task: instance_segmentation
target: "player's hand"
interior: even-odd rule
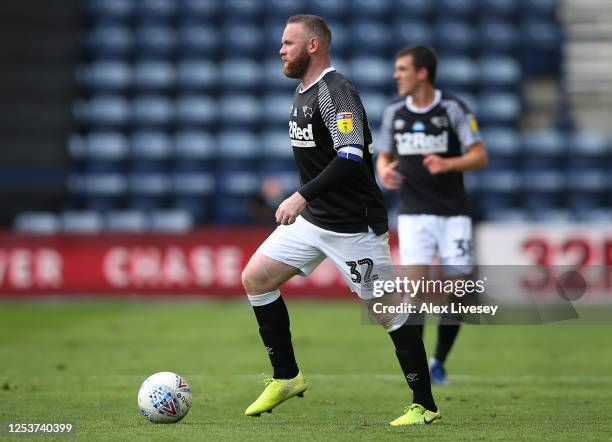
[[[399,189],[401,185],[404,178],[396,169],[399,163],[399,160],[395,160],[382,167],[379,172],[379,176],[382,184],[386,189],[395,190]]]
[[[427,168],[429,172],[433,175],[449,172],[451,169],[448,159],[446,159],[434,154],[430,154],[425,156],[423,160],[423,166]]]
[[[286,225],[294,223],[296,219],[303,211],[307,207],[307,202],[299,192],[296,192],[281,203],[276,212],[276,220],[279,224]]]

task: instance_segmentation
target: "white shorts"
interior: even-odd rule
[[[430,265],[434,263],[434,257],[438,257],[443,273],[445,277],[470,274],[474,265],[473,251],[473,239],[471,218],[467,216],[454,216],[448,217],[433,215],[398,215],[398,230],[401,265]]]
[[[274,232],[262,243],[256,252],[299,269],[303,276],[308,276],[327,257],[333,262],[340,272],[351,290],[363,299],[372,299],[371,290],[362,290],[362,284],[376,279],[375,266],[392,266],[388,232],[378,236],[372,231],[361,233],[338,233],[326,230],[316,226],[299,216],[293,224],[278,226]]]

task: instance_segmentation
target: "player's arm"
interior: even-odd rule
[[[392,153],[380,152],[376,162],[376,170],[382,184],[386,189],[395,190],[399,189],[404,178],[396,169],[399,163],[399,160],[394,160]]]
[[[449,172],[457,172],[474,171],[482,169],[486,167],[488,163],[488,156],[485,148],[482,142],[477,142],[469,147],[464,155],[457,157],[445,158],[432,154],[426,156],[423,160],[423,165],[428,169],[431,174],[437,174]]]

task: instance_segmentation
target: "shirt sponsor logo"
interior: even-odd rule
[[[415,132],[424,132],[426,128],[424,123],[420,121],[415,121],[412,126],[412,131]]]
[[[289,134],[291,141],[292,146],[299,147],[314,147],[315,145],[312,124],[308,124],[306,128],[299,127],[297,122],[291,121],[289,123]]]
[[[444,131],[439,135],[428,135],[422,132],[413,133],[409,132],[394,135],[398,153],[401,155],[414,155],[432,153],[442,153],[448,151],[448,131]]]
[[[348,112],[342,113],[337,113],[337,127],[339,131],[346,134],[352,132],[353,128],[353,117],[352,113]]]

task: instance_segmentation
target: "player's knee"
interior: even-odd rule
[[[263,273],[259,271],[255,266],[248,265],[243,271],[241,275],[242,284],[246,293],[248,294],[255,295],[268,292],[273,290],[277,287],[271,287],[270,283]]]

